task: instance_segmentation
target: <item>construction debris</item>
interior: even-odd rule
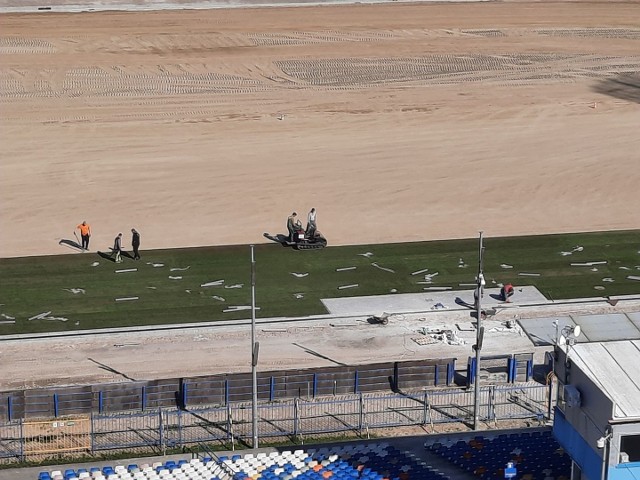
[[[76,294],[84,294],[86,293],[84,289],[80,288],[72,288],[70,289],[62,289],[64,290],[71,293]]]
[[[563,256],[566,256],[571,255],[576,252],[580,252],[584,250],[585,249],[581,246],[577,246],[571,251],[563,251],[559,253]]]
[[[65,322],[69,320],[68,319],[64,317],[56,317],[48,316],[53,312],[49,311],[48,312],[44,312],[37,315],[33,316],[28,319],[29,321],[34,320],[46,320],[61,321]]]
[[[354,270],[358,267],[355,266],[350,266],[352,267],[345,267],[336,269],[336,272],[338,272]]]
[[[338,286],[337,288],[340,290],[346,289],[355,288],[359,286],[359,284],[352,284],[348,285]]]
[[[305,277],[309,275],[309,273],[299,273],[291,272],[291,276],[292,275],[297,278],[301,278]]]
[[[217,286],[221,286],[224,282],[223,278],[222,280],[220,280],[204,283],[199,286],[201,287],[206,287]]]
[[[426,268],[425,269],[419,270],[411,273],[412,276],[418,275],[426,272],[430,269]]]
[[[235,312],[240,311],[251,310],[252,306],[229,306],[227,309],[223,310],[223,313]],[[256,307],[255,310],[260,310],[260,307]]]
[[[191,266],[186,266],[188,267],[182,268],[175,267],[170,269],[170,271],[185,271],[189,269],[190,267]]]
[[[429,341],[425,344],[440,343],[445,343],[449,345],[465,345],[466,341],[458,337],[455,331],[448,329],[429,329],[424,327],[420,329],[417,332],[430,338],[434,341]],[[414,339],[415,343],[424,344],[419,342]]]
[[[475,331],[476,329],[472,323],[470,322],[463,324],[456,324],[456,327],[461,331]]]
[[[416,282],[419,284],[429,284],[433,282],[433,278],[439,274],[439,272],[435,272],[431,274],[426,274],[424,277],[425,280],[424,281]]]
[[[572,263],[569,265],[574,266],[586,266],[590,267],[596,265],[602,265],[607,264],[607,261],[591,261],[593,262],[576,263]]]
[[[381,314],[383,315],[377,316],[372,316],[367,319],[367,323],[368,322],[372,324],[376,324],[387,325],[389,322],[389,317],[390,315],[386,313]]]
[[[134,297],[128,297],[116,298],[115,300],[116,302],[123,301],[130,301],[137,300],[140,298],[136,296]]]
[[[130,268],[132,269],[127,269],[115,270],[115,273],[124,273],[137,272],[137,268]]]
[[[377,263],[373,262],[371,265],[381,270],[386,271],[391,273],[395,273],[396,272],[392,269],[379,266]]]
[[[539,273],[533,273],[521,272],[517,274],[520,276],[538,277],[542,275]]]

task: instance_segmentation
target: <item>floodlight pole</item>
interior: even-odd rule
[[[252,430],[253,440],[252,445],[255,450],[259,447],[258,436],[258,419],[257,406],[258,402],[257,387],[257,369],[259,345],[255,340],[256,320],[256,304],[255,299],[256,273],[255,266],[254,245],[250,245],[251,255],[251,344],[252,384]]]
[[[483,273],[483,256],[484,252],[483,241],[483,232],[479,231],[479,255],[478,272],[476,280],[477,284],[475,294],[477,322],[476,327],[477,332],[476,343],[473,347],[475,351],[474,386],[474,414],[473,429],[477,430],[479,426],[480,394],[480,359],[484,333],[484,329],[481,325],[482,315],[481,302],[483,294],[483,288],[485,284]]]

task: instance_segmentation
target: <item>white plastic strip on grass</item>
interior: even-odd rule
[[[227,313],[241,311],[251,310],[252,307],[250,305],[248,306],[244,305],[246,306],[230,306],[226,309],[223,310],[223,313]],[[255,310],[260,310],[260,307],[256,307]]]
[[[381,270],[386,271],[391,273],[395,273],[395,271],[389,268],[386,268],[378,265],[377,263],[373,262],[371,265]]]
[[[426,272],[430,269],[426,268],[411,273],[412,276],[418,275]]]

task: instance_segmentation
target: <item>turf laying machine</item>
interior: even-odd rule
[[[293,248],[297,250],[311,250],[324,248],[327,244],[327,240],[317,229],[315,225],[315,221],[309,223],[304,230],[301,223],[297,218],[295,211],[288,219],[287,223],[288,235],[279,234],[273,235],[266,233],[263,234],[265,237],[284,246]]]

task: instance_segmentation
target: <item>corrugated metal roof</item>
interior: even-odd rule
[[[611,399],[614,404],[613,418],[618,420],[636,418],[640,418],[640,340],[627,340],[610,342],[577,344],[572,347],[569,356],[572,363],[578,367]]]

